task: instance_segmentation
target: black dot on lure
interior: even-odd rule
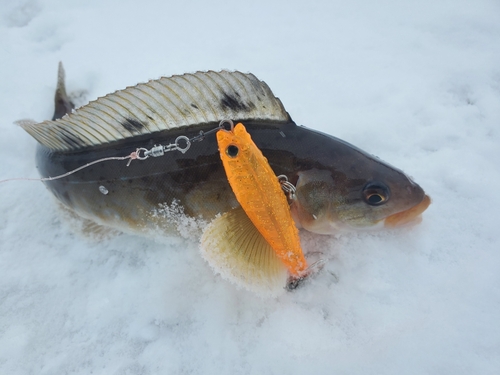
[[[226,149],[226,153],[229,157],[233,158],[237,156],[239,152],[239,148],[237,146],[233,145],[229,145]]]

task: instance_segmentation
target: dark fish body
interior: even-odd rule
[[[146,89],[156,86],[156,80],[146,84],[127,89],[100,99],[62,119],[24,127],[40,142],[37,153],[37,166],[42,177],[58,176],[101,158],[125,156],[139,148],[150,149],[154,146],[172,144],[178,136],[193,137],[216,128],[221,120],[229,119],[243,123],[277,175],[285,174],[298,190],[292,205],[292,213],[298,225],[314,232],[325,233],[376,226],[392,215],[406,211],[420,204],[426,197],[422,189],[402,172],[340,139],[294,124],[276,97],[271,98],[279,103],[280,114],[277,118],[267,114],[270,104],[262,104],[272,93],[265,93],[266,98],[259,97],[262,90],[252,81],[256,94],[235,84],[233,91],[214,94],[210,105],[192,101],[193,93],[186,88],[177,96],[186,102],[184,90],[189,93],[189,105],[185,104],[186,121],[173,126],[159,126],[152,132],[152,123],[162,116],[160,99],[149,92],[154,109],[147,108]],[[45,182],[49,190],[66,206],[85,218],[122,230],[142,231],[159,227],[168,229],[170,223],[155,213],[158,208],[177,204],[187,216],[209,220],[238,205],[229,185],[220,159],[215,134],[211,133],[199,142],[193,142],[187,152],[171,151],[160,157],[151,157],[146,160],[133,160],[128,167],[126,161],[107,161],[95,164],[63,178]],[[189,76],[196,90],[206,90],[206,73],[196,73]],[[115,96],[129,97],[135,108],[127,108]],[[369,192],[382,190],[383,202],[375,202]],[[164,107],[184,108],[182,104],[167,102]],[[197,110],[202,106],[209,107],[199,116]],[[140,102],[132,100],[134,95],[140,95]],[[196,121],[202,114],[205,121]],[[202,81],[199,85],[193,77]]]
[[[138,229],[158,224],[151,221],[151,213],[162,204],[170,205],[175,199],[184,209],[184,213],[190,216],[209,219],[236,206],[237,202],[227,180],[220,160],[215,135],[211,134],[202,141],[193,143],[187,152],[171,151],[160,157],[132,161],[129,167],[125,161],[108,161],[96,164],[61,179],[46,182],[47,187],[62,203],[86,218],[98,218],[99,222],[115,227],[132,226]],[[255,124],[248,122],[245,126],[277,175],[285,174],[295,186],[300,171],[319,170],[328,170],[336,184],[335,189],[346,199],[361,201],[360,193],[368,180],[387,180],[387,173],[395,174],[393,183],[397,184],[398,178],[407,184],[407,178],[379,160],[339,139],[295,124]],[[154,138],[142,136],[99,147],[94,147],[70,153],[54,152],[40,145],[37,152],[37,163],[40,173],[44,177],[60,175],[93,161],[112,156],[126,156],[140,147],[151,149],[154,145],[172,143],[180,134],[191,138],[203,131],[209,131],[219,125],[214,123],[177,129],[156,134]],[[417,185],[410,185],[413,193],[424,198]]]

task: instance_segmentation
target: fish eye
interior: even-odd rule
[[[364,187],[363,192],[363,197],[366,203],[370,205],[375,206],[381,205],[388,201],[389,197],[389,189],[386,185],[379,182],[370,182]]]
[[[239,152],[239,148],[237,146],[233,145],[229,145],[226,149],[226,153],[229,157],[233,158],[237,156]]]

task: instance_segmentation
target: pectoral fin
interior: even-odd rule
[[[236,284],[261,295],[276,295],[283,291],[287,278],[287,269],[247,216],[242,208],[238,207],[215,219],[204,231],[201,241],[201,251],[203,256],[215,271],[220,273],[222,277],[228,279]]]

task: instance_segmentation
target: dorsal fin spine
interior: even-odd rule
[[[88,118],[85,118],[85,122],[86,126],[92,129],[92,133],[96,135],[102,139],[108,141],[106,142],[111,142],[114,138],[111,134],[107,133],[106,128],[98,126],[95,123],[90,117],[86,117]],[[66,121],[70,124],[71,124],[75,125],[75,129],[78,124],[75,122],[78,118],[79,115],[78,115],[71,118],[66,119]]]
[[[208,93],[209,94],[211,99],[207,100],[207,102],[209,106],[213,116],[213,118],[216,118],[216,111],[212,104],[216,102],[217,101],[217,97],[215,93],[213,91],[204,81],[200,79],[200,77],[194,74],[189,74],[185,76],[189,76],[192,80],[196,80],[199,84],[197,85],[190,81],[191,84],[193,84],[193,87],[197,87],[198,91],[200,92],[200,96],[204,96],[204,92]],[[204,90],[200,90],[203,86]]]
[[[157,92],[160,94],[163,99],[165,104],[171,104],[167,107],[172,109],[171,110],[167,110],[172,118],[173,123],[178,123],[187,122],[187,119],[178,105],[179,103],[174,99],[176,99],[165,85],[161,84],[163,78],[157,81],[150,81],[152,88],[156,88]]]
[[[202,96],[202,92],[201,92],[199,87],[195,85],[194,85],[189,81],[187,77],[194,77],[194,75],[188,74],[185,75],[179,76],[178,75],[177,80],[182,80],[184,84],[183,88],[188,94],[193,103],[197,102],[196,101],[195,97],[194,97],[190,94],[188,92],[184,87],[187,85],[192,85],[193,89],[197,92],[200,97]],[[209,110],[212,114],[214,119],[215,117],[215,112],[213,107],[209,100],[207,100],[207,103],[209,107]],[[207,112],[206,114],[204,110],[202,113],[204,118],[207,123],[211,121],[210,113],[209,115]],[[200,82],[203,84],[202,80]]]
[[[134,118],[134,114],[132,110],[134,110],[138,113],[140,113],[140,118],[145,120],[148,116],[141,107],[135,103],[135,100],[128,100],[122,97],[122,92],[117,92],[117,95],[111,96],[108,99],[113,102],[122,109],[126,112],[129,118]],[[148,133],[152,133],[150,129],[145,125],[142,129],[136,129],[138,133],[146,134]],[[149,124],[152,121],[148,121]],[[145,106],[142,107],[146,108]]]
[[[165,121],[165,117],[162,113],[158,112],[160,105],[156,98],[148,93],[146,89],[149,86],[143,85],[138,85],[128,90],[123,90],[116,93],[125,101],[129,102],[128,101],[132,102],[136,100],[141,103],[134,104],[138,108],[142,106],[150,111],[149,114],[143,111],[146,118],[148,118],[150,125],[155,127],[152,132],[164,130],[167,123]],[[148,100],[150,104],[151,103],[155,103],[155,105],[148,105]],[[153,114],[154,118],[150,116]],[[149,119],[153,118],[153,120]]]
[[[193,97],[191,95],[185,88],[185,86],[179,83],[179,77],[181,76],[176,76],[171,78],[171,81],[177,85],[178,90],[174,90],[172,89],[181,102],[191,102],[191,103],[195,101]],[[193,108],[190,106],[186,106],[186,108],[189,112],[190,113],[192,118],[195,119],[197,115],[193,112]],[[206,115],[204,111],[201,111],[201,115],[202,115],[205,122],[208,122]],[[183,100],[183,96],[184,96],[189,100]]]
[[[155,124],[159,130],[159,131],[163,130],[170,129],[175,122],[174,116],[172,114],[164,105],[161,105],[161,101],[166,99],[159,97],[160,94],[155,91],[150,85],[137,85],[134,89],[142,92],[150,98],[150,103],[155,103],[151,107],[158,115],[159,118],[163,125],[159,124]]]

